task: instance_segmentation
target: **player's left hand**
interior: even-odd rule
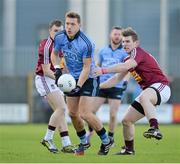
[[[81,87],[77,85],[76,88],[75,88],[69,93],[67,94],[71,96],[72,95],[79,94],[81,89]]]

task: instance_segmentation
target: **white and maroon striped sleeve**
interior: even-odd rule
[[[45,44],[44,49],[44,64],[49,64],[50,62],[49,63],[50,54],[49,56],[50,51],[49,50],[52,43],[52,41],[50,37],[49,36]]]

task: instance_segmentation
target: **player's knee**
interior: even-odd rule
[[[57,108],[54,113],[56,115],[59,117],[64,117],[65,115],[65,109]]]
[[[87,120],[88,116],[86,113],[81,112],[80,115],[80,116],[83,120]]]
[[[122,125],[125,126],[130,126],[132,123],[129,119],[125,118],[123,118],[122,121]]]
[[[115,120],[116,119],[116,115],[118,114],[112,113],[114,114],[110,114],[110,118],[111,120]]]
[[[69,111],[69,117],[74,118],[78,117],[78,114],[75,112]]]

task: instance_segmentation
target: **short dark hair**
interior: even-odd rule
[[[131,27],[128,27],[122,30],[122,36],[126,37],[131,36],[133,40],[133,41],[137,41],[138,40],[138,36],[135,30]]]
[[[58,20],[54,20],[50,22],[49,25],[49,29],[51,29],[54,25],[58,27],[62,26],[63,25],[62,21]]]
[[[79,14],[75,12],[71,11],[70,11],[66,13],[65,18],[68,18],[66,17],[71,18],[76,18],[79,24],[81,23],[81,18]]]
[[[122,27],[118,26],[113,26],[111,30],[111,31],[115,29],[118,30],[122,30]]]

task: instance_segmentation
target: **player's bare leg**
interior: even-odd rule
[[[78,110],[79,106],[79,99],[81,98],[77,97],[67,97],[66,99],[69,112],[69,117],[70,115],[74,128],[75,128],[77,133],[83,131],[84,129],[84,123],[82,119],[79,114],[79,108]]]
[[[110,99],[108,100],[110,111],[110,115],[109,126],[109,130],[108,135],[111,139],[113,142],[114,144],[114,133],[117,123],[117,114],[119,107],[121,103],[121,101],[119,100],[114,99]]]
[[[84,125],[83,121],[79,115],[79,108],[78,110],[79,106],[79,99],[81,98],[77,97],[66,97],[67,106],[69,111],[69,116],[71,117],[73,125],[77,132],[82,131],[84,129]]]
[[[94,105],[95,100],[96,102],[96,97],[94,97],[82,96],[80,100],[79,106],[80,114],[83,119],[84,120],[94,129],[100,138],[102,142],[100,149],[98,153],[98,155],[107,155],[112,144],[112,143],[107,134],[106,135],[106,131],[101,122],[95,114],[93,114],[92,109]]]
[[[47,96],[47,99],[51,107],[54,111],[54,112],[51,116],[49,122],[47,131],[45,136],[42,142],[43,145],[47,147],[50,151],[55,153],[59,151],[58,150],[55,145],[53,141],[53,139],[54,133],[56,128],[58,128],[60,132],[60,134],[63,150],[66,148],[71,146],[72,145],[69,137],[67,124],[65,120],[65,105],[64,98],[60,91],[56,91],[56,92],[49,93]],[[70,148],[73,149],[72,147]],[[72,150],[71,151],[72,154]]]
[[[68,97],[70,96],[66,97],[67,104],[69,112],[69,116],[71,117],[71,120],[78,136],[80,139],[80,144],[77,146],[81,148],[79,149],[82,149],[82,153],[81,151],[79,152],[76,151],[76,154],[79,155],[83,155],[84,153],[84,149],[86,149],[90,147],[90,145],[87,140],[86,133],[84,126],[84,123],[81,117],[80,118],[79,109],[79,101],[80,97]]]
[[[101,106],[103,103],[104,105],[104,103],[106,99],[107,98],[97,97],[96,98],[96,102],[95,100],[93,108],[91,108],[91,112],[93,112],[95,114]],[[93,128],[89,125],[88,126],[89,129],[87,130],[89,130],[87,134],[87,139],[90,144],[90,142],[91,138],[94,133],[94,132]]]
[[[123,131],[124,143],[125,145],[120,152],[116,153],[116,155],[133,155],[135,154],[134,147],[134,140],[135,130],[134,123],[138,120],[144,117],[144,115],[140,113],[135,109],[131,106],[129,106],[129,107],[126,114],[125,115],[122,121],[123,127]]]
[[[155,105],[157,102],[157,95],[155,90],[151,88],[147,88],[147,89],[143,91],[139,97],[140,104],[141,104],[144,110],[146,116],[149,121],[150,127],[151,128],[147,130],[149,131],[144,132],[144,137],[149,138],[155,138],[159,140],[163,137],[159,129],[158,122],[156,115],[156,110]]]

